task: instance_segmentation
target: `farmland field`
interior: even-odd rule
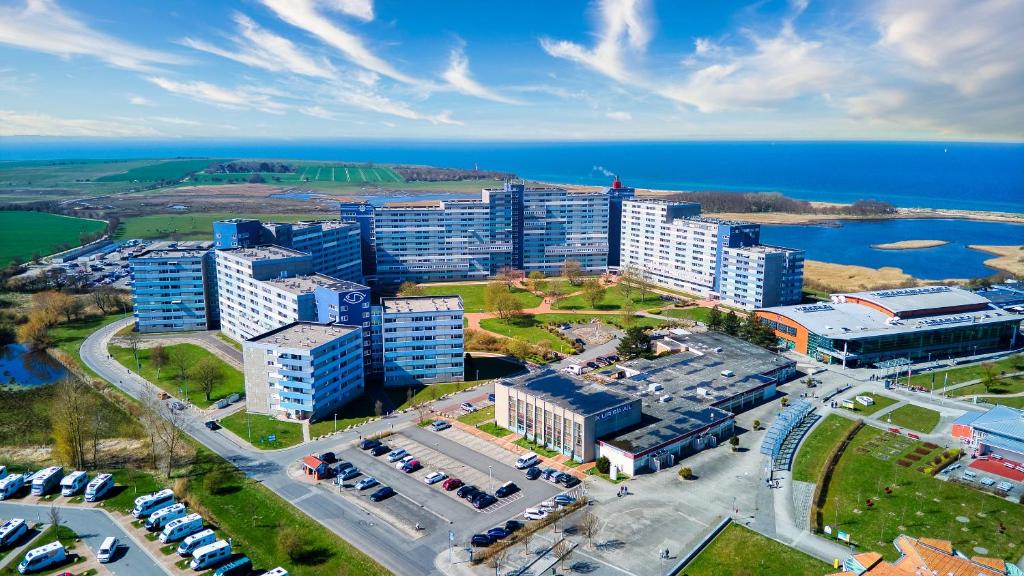
[[[297,169],[293,172],[208,173],[197,173],[192,181],[196,184],[213,184],[242,183],[261,180],[271,184],[292,184],[325,183],[342,186],[385,185],[399,183],[404,181],[396,172],[386,167],[344,164],[316,164],[287,162]]]
[[[8,211],[0,213],[0,266],[6,266],[15,256],[25,261],[34,254],[47,255],[59,251],[61,245],[66,243],[71,246],[80,246],[80,234],[100,232],[106,227],[106,223],[102,221],[68,217],[59,215],[37,212]]]
[[[116,239],[130,239],[134,238],[149,239],[169,238],[175,236],[181,240],[212,240],[212,223],[216,220],[232,218],[252,218],[268,221],[294,222],[309,219],[337,219],[337,212],[314,214],[251,214],[217,213],[167,214],[125,218],[115,235]]]
[[[47,161],[0,162],[0,199],[11,202],[21,202],[47,200],[66,198],[69,194],[86,196],[125,191],[130,187],[130,183],[126,182],[97,181],[102,177],[125,172],[152,164],[154,160],[55,160]]]
[[[188,159],[161,161],[146,165],[133,168],[126,171],[107,175],[95,179],[98,182],[134,182],[154,182],[166,180],[179,180],[192,172],[200,171],[214,163],[224,162],[224,160],[205,158],[201,159]]]

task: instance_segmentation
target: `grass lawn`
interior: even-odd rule
[[[80,237],[81,233],[96,233],[104,230],[107,225],[104,221],[76,218],[41,212],[15,211],[0,211],[0,267],[6,266],[13,258],[17,257],[26,262],[34,254],[45,256],[60,251],[63,244],[73,247],[81,245]]]
[[[523,315],[506,320],[495,318],[481,319],[481,327],[486,330],[507,336],[523,340],[532,344],[538,344],[542,342],[548,342],[554,351],[563,350],[572,350],[571,344],[566,340],[549,332],[543,328],[544,322],[531,315]]]
[[[823,514],[824,523],[849,533],[859,548],[877,551],[891,561],[898,556],[890,542],[900,533],[952,540],[954,548],[970,553],[977,546],[990,550],[986,555],[1016,562],[1020,555],[1020,543],[1024,541],[1024,525],[1020,505],[961,485],[938,480],[917,470],[920,464],[940,453],[941,448],[928,451],[921,442],[865,426],[856,435],[838,464],[829,487]],[[911,458],[919,447],[923,453],[917,462]],[[875,504],[868,509],[865,502],[869,497]],[[894,492],[888,496],[884,491],[888,485]],[[1005,533],[999,533],[1000,522],[1006,527]],[[901,462],[912,462],[909,467],[900,466]],[[957,521],[958,517],[967,518],[967,522]]]
[[[54,343],[54,347],[62,350],[74,357],[80,366],[85,370],[95,376],[81,361],[80,348],[85,339],[96,330],[124,317],[124,314],[112,314],[105,316],[97,316],[82,320],[58,325],[50,329],[49,334]]]
[[[135,238],[152,239],[177,237],[182,240],[212,240],[212,225],[214,221],[231,218],[252,218],[267,221],[292,222],[307,219],[337,219],[337,213],[333,212],[298,214],[267,213],[245,214],[223,213],[204,213],[190,214],[164,214],[124,218],[115,235],[116,239],[131,239]]]
[[[589,314],[585,313],[547,313],[534,315],[535,319],[543,324],[555,324],[585,322],[595,318],[602,322],[616,326],[620,328],[624,328],[624,317],[619,314]],[[635,316],[631,319],[634,325],[645,327],[660,327],[667,324],[664,320],[639,316]]]
[[[958,396],[998,394],[1011,394],[1024,392],[1024,376],[1019,375],[999,379],[990,389],[986,390],[985,385],[981,383],[974,384],[952,391],[951,394]],[[986,399],[986,401],[991,401],[991,399]]]
[[[689,564],[680,572],[678,576],[737,576],[747,574],[755,574],[759,576],[821,576],[835,572],[832,566],[772,539],[768,538],[741,525],[730,524]]]
[[[492,422],[489,422],[478,425],[477,429],[499,438],[512,434],[510,430],[503,428]]]
[[[122,469],[111,471],[115,478],[116,485],[101,502],[101,506],[110,511],[117,511],[127,515],[133,510],[135,498],[163,489],[165,486],[151,474],[130,469]]]
[[[878,394],[869,393],[861,395],[870,397],[874,399],[875,403],[870,406],[865,406],[857,402],[854,396],[847,398],[855,403],[855,409],[851,410],[847,408],[842,409],[864,416],[868,416],[898,402],[896,399]]]
[[[23,560],[28,551],[35,548],[58,540],[66,547],[73,547],[78,536],[73,530],[65,526],[61,525],[56,527],[52,526],[47,527],[42,533],[38,535],[31,545],[8,564],[6,568],[0,571],[0,575],[18,575],[17,565]],[[59,567],[54,567],[45,571],[48,573],[57,573]],[[70,563],[65,563],[58,566],[61,567],[67,567]]]
[[[241,410],[222,419],[218,422],[225,428],[233,432],[244,440],[248,440],[250,424],[254,446],[264,449],[286,448],[301,443],[303,439],[301,423],[282,421],[266,415],[256,414],[247,415],[246,410]],[[272,434],[276,435],[276,441],[267,443],[266,438]]]
[[[218,331],[216,334],[217,338],[226,343],[230,345],[240,351],[244,349],[241,344],[233,339]]]
[[[211,358],[219,365],[223,377],[221,382],[212,388],[209,400],[189,375],[183,380],[178,380],[179,372],[170,361],[162,367],[157,378],[157,371],[149,361],[151,348],[139,348],[138,359],[141,364],[140,370],[131,349],[112,345],[108,348],[110,353],[120,364],[133,371],[137,371],[143,377],[173,396],[180,398],[184,396],[179,390],[183,391],[187,388],[189,401],[201,408],[207,408],[219,399],[224,398],[233,393],[244,393],[244,377],[241,372],[203,348],[193,344],[185,343],[165,346],[164,349],[170,359],[182,352],[189,360],[189,366],[193,366],[204,358]]]
[[[397,410],[403,410],[425,402],[429,402],[437,399],[446,394],[456,393],[478,384],[477,380],[476,381],[455,382],[426,385],[392,387],[386,388],[385,392]]]
[[[430,285],[421,287],[426,295],[457,295],[462,297],[465,311],[471,313],[485,312],[485,298],[486,284],[451,284],[449,285]],[[533,308],[541,304],[541,298],[525,290],[514,287],[511,291],[516,297],[525,309]]]
[[[815,427],[804,439],[794,459],[792,471],[793,480],[816,483],[821,473],[826,460],[833,449],[849,429],[856,425],[855,421],[831,413]]]
[[[893,425],[911,429],[919,432],[930,433],[938,425],[940,418],[940,414],[936,411],[908,404],[897,409],[885,415],[885,419]]]
[[[674,318],[683,319],[706,323],[710,312],[710,308],[700,307],[691,307],[682,309],[672,308],[668,308],[661,310],[660,315],[666,316]]]
[[[628,299],[622,291],[619,285],[604,289],[602,298],[595,305],[591,305],[590,301],[581,294],[565,297],[556,301],[553,308],[564,310],[620,310],[628,301],[632,301],[636,309],[645,309],[663,306],[665,302],[658,293],[648,292],[644,299],[638,291],[632,290]]]
[[[495,420],[495,409],[494,404],[459,417],[457,420],[468,425],[473,426]]]
[[[948,373],[948,385],[984,378],[986,366],[991,366],[996,374],[1020,372],[1024,370],[1024,354],[1017,354],[1000,360],[992,362],[943,370],[935,373],[936,388],[946,381]],[[911,375],[911,383],[918,386],[931,387],[932,375],[928,374]],[[905,372],[901,381],[905,382]]]
[[[516,440],[514,443],[519,446],[527,449],[539,455],[547,457],[552,457],[559,456],[561,453],[530,441],[526,437]]]

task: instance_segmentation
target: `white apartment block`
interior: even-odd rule
[[[724,248],[722,252],[721,276],[719,294],[723,302],[746,309],[761,308],[797,304],[802,301],[802,290],[804,251],[764,245],[735,248]]]
[[[216,256],[219,307],[221,311],[221,331],[240,342],[284,325],[300,320],[316,320],[313,293],[303,294],[285,285],[266,281],[313,274],[311,255],[286,248],[270,245],[251,248],[240,248],[217,251]]]

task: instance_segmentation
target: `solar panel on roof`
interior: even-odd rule
[[[881,291],[872,293],[875,297],[884,298],[933,294],[950,292],[951,288],[947,286],[932,286],[930,287],[924,287],[897,289]]]
[[[797,307],[797,310],[804,313],[810,313],[824,311],[830,311],[835,309],[831,305],[827,304],[820,304],[816,305],[812,305],[804,306]]]

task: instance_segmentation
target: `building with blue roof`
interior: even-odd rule
[[[952,434],[954,438],[959,438],[976,456],[993,455],[1017,462],[1024,462],[1024,411],[1006,406],[998,405],[985,412],[969,412],[956,419],[953,424]]]

